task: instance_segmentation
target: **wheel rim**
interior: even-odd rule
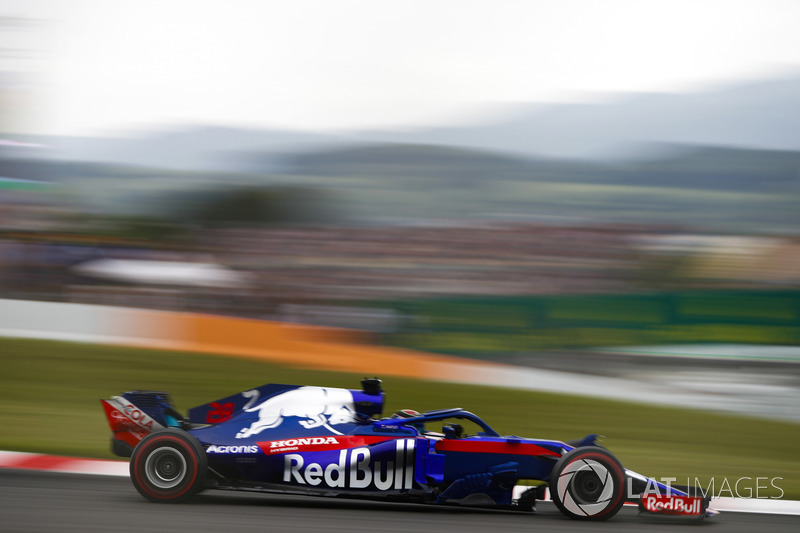
[[[186,476],[187,468],[187,463],[183,456],[177,449],[169,447],[164,447],[156,450],[149,455],[145,462],[145,473],[149,482],[160,489],[170,489],[175,487],[181,483]]]
[[[571,463],[562,471],[557,484],[558,494],[565,508],[569,511],[579,516],[591,516],[599,514],[610,505],[614,495],[615,483],[613,477],[606,466],[599,462],[592,459],[580,459]]]
[[[591,470],[583,470],[575,473],[571,483],[575,499],[583,503],[594,503],[598,501],[603,489],[603,483],[595,471]]]

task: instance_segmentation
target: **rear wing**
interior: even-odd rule
[[[103,399],[101,402],[112,433],[112,450],[115,454],[125,457],[130,456],[133,449],[143,438],[154,431],[168,427],[180,427],[182,417],[171,405],[169,397],[166,393],[153,391],[130,391],[113,397],[109,400]]]

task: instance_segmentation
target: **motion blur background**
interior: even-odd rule
[[[378,343],[502,362],[619,375],[653,372],[687,383],[672,371],[716,356],[735,363],[707,363],[692,387],[702,392],[727,372],[732,395],[759,385],[757,399],[743,411],[767,415],[798,398],[797,354],[790,347],[800,345],[800,60],[800,3],[773,1],[360,2],[151,2],[4,0],[0,20],[0,298],[112,305],[218,314],[366,330]],[[667,344],[673,357],[644,370],[637,355],[663,353]],[[794,407],[780,417],[797,419]]]

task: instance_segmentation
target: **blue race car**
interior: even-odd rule
[[[597,444],[595,434],[576,442],[501,436],[477,415],[459,408],[424,412],[403,410],[388,418],[381,418],[384,393],[379,379],[365,379],[360,390],[306,386],[268,384],[190,409],[186,419],[173,408],[166,392],[132,391],[102,402],[112,433],[112,449],[117,455],[129,457],[132,483],[145,498],[155,502],[183,502],[205,488],[228,489],[299,494],[384,499],[422,503],[476,505],[531,511],[548,491],[555,505],[571,519],[605,520],[617,513],[624,504],[636,504],[642,512],[703,518],[717,513],[709,508],[710,497],[695,487],[668,486],[624,468],[612,454]],[[513,491],[520,481],[534,482],[521,493]]]

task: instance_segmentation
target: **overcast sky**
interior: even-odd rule
[[[597,92],[690,91],[738,80],[778,74],[800,69],[800,1],[671,0],[445,1],[158,0],[1,0],[0,13],[7,20],[0,33],[0,89],[18,88],[23,78],[34,103],[24,129],[44,133],[79,134],[127,130],[184,123],[202,123],[323,130],[408,127],[455,122],[502,103],[570,101],[603,97]],[[14,26],[7,17],[38,18],[42,23]],[[19,79],[7,73],[23,73]]]

